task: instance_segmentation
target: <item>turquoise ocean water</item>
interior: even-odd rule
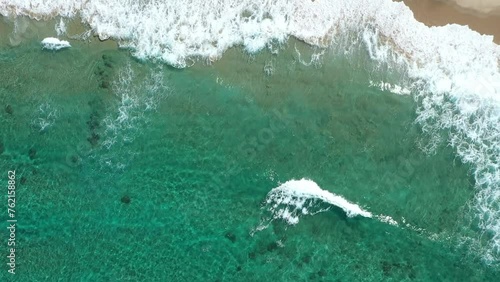
[[[337,48],[320,50],[291,39],[276,52],[264,51],[251,55],[238,48],[230,49],[222,59],[212,64],[198,63],[189,68],[177,69],[153,60],[137,60],[129,51],[81,41],[72,42],[73,48],[57,51],[42,50],[36,33],[14,48],[5,43],[0,46],[0,172],[6,182],[8,169],[17,173],[17,263],[15,276],[8,273],[8,266],[2,261],[0,281],[495,281],[500,275],[499,265],[483,261],[480,250],[490,238],[477,227],[469,207],[475,195],[472,167],[462,162],[444,141],[432,155],[422,150],[432,141],[416,122],[416,109],[421,101],[410,95],[399,95],[375,86],[370,81],[412,85],[405,71],[393,66],[373,63],[364,44],[355,45],[348,54]],[[377,215],[388,215],[399,223],[396,227],[375,218],[349,217],[339,208],[319,200],[308,200],[315,215],[302,215],[295,226],[273,217],[265,200],[271,190],[290,180],[311,179],[324,190],[339,195]],[[322,60],[304,64],[321,51]],[[8,238],[8,230],[2,228],[2,238]],[[8,34],[12,26],[5,25],[3,33]],[[1,248],[7,253],[6,242]]]

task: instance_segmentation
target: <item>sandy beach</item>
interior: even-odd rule
[[[472,0],[450,0],[446,1],[432,0],[403,0],[404,3],[412,9],[416,19],[429,26],[442,26],[448,24],[454,23],[462,25],[467,25],[472,29],[482,34],[493,35],[495,43],[500,43],[500,1],[494,0],[484,0],[480,1]]]
[[[488,13],[493,14],[500,15],[500,1],[496,0],[448,0],[446,1],[451,2],[459,6],[464,8],[474,10],[483,13]]]

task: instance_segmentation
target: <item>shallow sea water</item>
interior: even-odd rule
[[[298,60],[308,61],[312,54],[320,52],[291,40],[275,54],[267,50],[252,56],[234,48],[212,66],[200,63],[181,71],[165,65],[135,60],[126,50],[106,50],[75,40],[71,49],[56,52],[42,50],[37,39],[30,39],[15,47],[0,47],[0,126],[1,138],[0,171],[16,170],[20,183],[17,188],[18,231],[17,266],[14,280],[3,263],[0,281],[411,281],[493,281],[500,273],[497,265],[486,265],[463,240],[480,236],[468,218],[468,204],[474,196],[474,180],[467,165],[462,164],[451,148],[443,146],[433,155],[426,155],[419,147],[429,141],[415,122],[417,102],[410,96],[399,95],[370,86],[369,80],[407,84],[404,74],[393,67],[372,64],[362,46],[346,55],[338,50],[326,50],[320,62],[306,66]],[[330,208],[326,212],[301,217],[297,225],[291,226],[280,220],[269,222],[264,200],[270,190],[289,180],[310,178],[323,189],[342,196],[375,214],[389,215],[401,225],[393,226],[373,218],[349,218],[338,208],[317,202],[318,208]],[[270,226],[260,232],[255,229],[264,222]]]

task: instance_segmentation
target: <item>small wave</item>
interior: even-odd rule
[[[348,201],[342,197],[320,188],[314,181],[305,179],[299,180],[290,180],[271,190],[266,197],[266,207],[272,215],[272,219],[283,219],[289,224],[293,225],[299,223],[299,215],[315,214],[328,209],[324,209],[318,208],[317,201],[323,202],[337,207],[343,210],[348,217],[353,217],[358,216],[370,218],[373,217],[371,213]]]
[[[268,194],[265,201],[265,210],[270,213],[270,217],[264,219],[255,231],[265,230],[272,220],[280,219],[291,225],[298,224],[300,215],[313,215],[330,209],[330,207],[322,208],[320,203],[325,203],[342,209],[348,217],[362,216],[361,217],[371,218],[372,214],[359,206],[348,201],[342,197],[320,188],[314,181],[306,179],[299,180],[290,180],[271,190]]]
[[[112,106],[103,120],[104,128],[102,146],[107,150],[101,153],[100,163],[105,167],[119,170],[123,170],[133,157],[139,154],[127,148],[127,154],[117,154],[115,150],[123,150],[128,144],[132,143],[143,133],[142,129],[150,122],[150,114],[155,111],[160,101],[170,95],[170,90],[164,81],[164,77],[162,67],[158,66],[146,70],[147,72],[143,74],[140,70],[134,69],[129,63],[117,73],[117,78],[112,84],[111,88],[113,93],[118,99],[118,103]]]
[[[377,83],[378,82],[369,81],[369,83],[370,87],[374,87],[378,88],[383,91],[388,91],[395,94],[406,95],[407,95],[411,94],[411,90],[406,88],[399,85],[393,84],[387,82],[381,81]]]
[[[273,189],[267,194],[264,207],[265,214],[260,223],[250,234],[266,229],[273,220],[282,220],[290,225],[295,225],[299,223],[301,216],[308,215],[313,215],[328,211],[333,207],[337,207],[345,213],[348,218],[357,217],[372,218],[382,223],[419,233],[420,234],[431,240],[448,240],[449,236],[445,233],[439,234],[429,232],[425,229],[408,223],[404,217],[400,219],[401,223],[397,221],[392,217],[384,214],[374,214],[351,202],[341,196],[322,189],[314,181],[307,179],[302,179],[298,180],[290,180]]]

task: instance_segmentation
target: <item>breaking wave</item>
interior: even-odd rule
[[[313,211],[318,200],[337,207],[343,210],[349,218],[357,216],[371,218],[372,214],[359,206],[348,201],[342,197],[322,189],[313,181],[305,179],[300,180],[291,180],[284,183],[278,187],[271,190],[266,198],[266,202],[272,214],[274,219],[280,218],[291,224],[295,224],[299,222],[299,215],[302,214],[304,215],[317,213],[323,210]]]

